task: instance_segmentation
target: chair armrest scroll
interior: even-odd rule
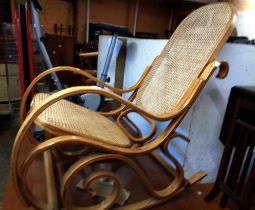
[[[225,61],[221,61],[218,63],[220,63],[218,75],[217,73],[216,77],[220,79],[224,79],[228,74],[229,70],[229,64]]]
[[[224,79],[227,75],[229,71],[229,66],[227,62],[225,61],[213,61],[209,63],[204,70],[199,76],[200,79],[204,80],[208,80],[216,68],[220,69],[219,70],[218,74],[216,76],[217,78]]]
[[[133,86],[129,88],[124,90],[115,88],[99,80],[95,77],[88,73],[80,69],[68,66],[60,66],[62,67],[57,67],[49,69],[43,72],[36,77],[31,83],[28,87],[24,94],[21,102],[21,106],[19,114],[20,118],[20,121],[23,122],[25,117],[26,117],[25,106],[27,99],[30,93],[38,81],[50,74],[55,72],[66,71],[70,71],[76,74],[79,74],[88,78],[109,89],[114,92],[118,94],[127,93],[135,90],[140,87],[141,83],[149,71],[151,67],[147,67],[145,71],[137,83]]]

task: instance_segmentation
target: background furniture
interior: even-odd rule
[[[0,1],[0,23],[7,22],[11,22],[12,17],[11,16],[11,1],[1,0]]]
[[[11,123],[11,118],[15,109],[15,114],[19,103],[16,102],[21,98],[20,83],[17,54],[17,45],[15,29],[14,25],[9,23],[0,23],[0,130],[4,130],[4,129],[9,127]]]
[[[255,181],[255,164],[253,156],[253,152],[255,143],[255,87],[236,87],[231,88],[231,91],[227,107],[220,135],[220,139],[225,146],[216,181],[212,190],[205,198],[206,202],[213,199],[218,195],[220,191],[224,192],[220,205],[224,207],[228,199],[229,198],[235,202],[239,207],[240,210],[246,210],[250,209],[254,195]]]

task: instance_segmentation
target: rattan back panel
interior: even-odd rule
[[[232,25],[234,16],[234,10],[228,3],[219,3],[201,7],[193,12],[183,20],[174,33],[155,62],[146,78],[137,95],[137,105],[152,113],[160,115],[165,115],[174,109],[183,96],[185,92],[192,82],[201,72],[209,61],[215,58],[215,53],[219,51],[219,45],[222,45],[223,38]]]

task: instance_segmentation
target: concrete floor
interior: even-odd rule
[[[18,129],[19,123],[18,114],[19,106],[19,102],[16,102],[12,104],[12,115],[0,114],[0,209],[2,208],[2,204],[3,196],[5,189],[9,173],[10,159],[12,148],[13,143]],[[0,113],[4,113],[0,109]]]
[[[5,189],[5,188],[9,172],[10,159],[12,147],[17,130],[17,127],[12,127],[9,129],[4,131],[0,131],[0,209],[2,205],[3,194]]]

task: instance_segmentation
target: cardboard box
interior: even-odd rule
[[[9,76],[9,100],[20,100],[21,98],[21,92],[19,76]],[[6,78],[5,76],[0,76],[0,101],[8,101],[8,90]]]
[[[0,76],[5,76],[6,74],[6,66],[7,68],[9,77],[10,76],[19,76],[19,68],[18,64],[0,64]]]

